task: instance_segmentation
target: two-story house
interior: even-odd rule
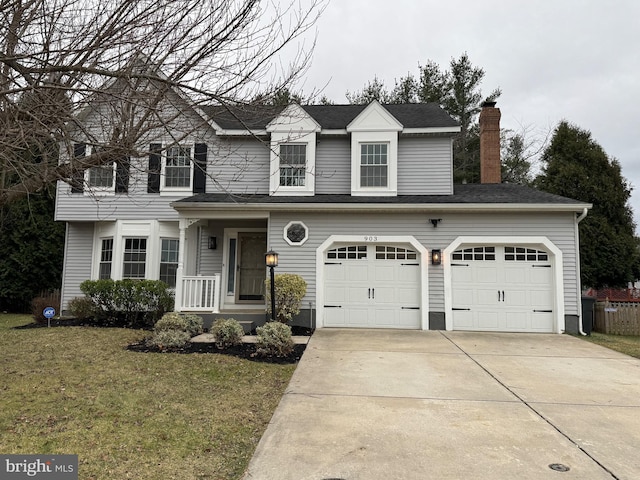
[[[482,184],[453,185],[452,140],[461,128],[436,104],[382,105],[375,101],[367,105],[324,105],[268,107],[245,111],[214,107],[188,111],[198,117],[200,127],[177,141],[165,135],[149,140],[146,156],[85,171],[85,189],[59,182],[55,219],[67,223],[62,307],[81,293],[78,285],[89,278],[144,278],[164,280],[175,288],[176,310],[255,320],[256,324],[265,322],[265,252],[272,249],[280,255],[276,273],[298,273],[309,285],[297,323],[318,328],[347,327],[536,332],[580,331],[578,224],[591,205],[521,186],[500,183],[499,109],[488,103],[480,113]],[[91,145],[77,143],[74,155],[84,156]]]

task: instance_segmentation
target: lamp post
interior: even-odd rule
[[[271,306],[271,320],[274,321],[276,320],[275,307],[275,290],[274,273],[274,269],[278,264],[278,253],[270,249],[265,255],[265,262],[266,266],[270,268],[270,284]]]

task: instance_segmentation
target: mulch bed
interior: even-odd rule
[[[127,346],[127,350],[144,353],[174,353],[187,354],[191,353],[210,354],[218,354],[229,355],[257,362],[280,364],[293,364],[298,362],[306,348],[306,344],[296,344],[290,356],[284,357],[257,356],[255,344],[245,343],[238,346],[222,349],[217,348],[215,344],[211,343],[191,343],[187,347],[179,349],[167,349],[161,350],[156,347],[149,346],[143,341],[134,343]],[[90,321],[83,321],[75,319],[51,319],[51,327],[79,326],[98,327],[103,326]],[[292,334],[298,336],[309,336],[313,333],[313,329],[302,327],[292,326]],[[14,327],[18,329],[47,328],[47,323],[35,323]],[[255,335],[255,330],[251,334]]]
[[[260,356],[256,354],[256,344],[244,343],[240,345],[223,349],[218,349],[214,343],[192,343],[186,347],[178,349],[165,349],[161,350],[156,347],[149,346],[143,341],[128,345],[127,349],[131,351],[145,353],[169,353],[192,354],[196,353],[201,354],[212,354],[229,355],[248,360],[257,362],[281,364],[293,364],[298,362],[306,348],[306,344],[295,344],[293,351],[289,356],[283,357]]]

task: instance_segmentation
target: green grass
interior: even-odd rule
[[[147,333],[134,330],[79,327],[16,329],[12,327],[31,323],[30,316],[0,314],[0,451],[4,454],[79,454],[79,479],[235,479],[240,478],[294,370],[294,365],[263,364],[217,354],[163,354],[130,352],[124,348]]]
[[[582,339],[592,342],[622,353],[638,358],[640,358],[640,336],[626,336],[605,334],[594,332],[592,332],[591,336],[581,336]]]

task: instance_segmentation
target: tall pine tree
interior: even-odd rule
[[[640,271],[640,254],[636,238],[632,210],[628,203],[631,193],[631,187],[626,179],[622,176],[620,164],[616,159],[609,157],[601,146],[592,138],[591,133],[563,120],[556,128],[551,141],[542,156],[543,171],[534,182],[539,189],[593,204],[593,208],[580,224],[581,279],[583,288],[620,287],[638,278]]]

